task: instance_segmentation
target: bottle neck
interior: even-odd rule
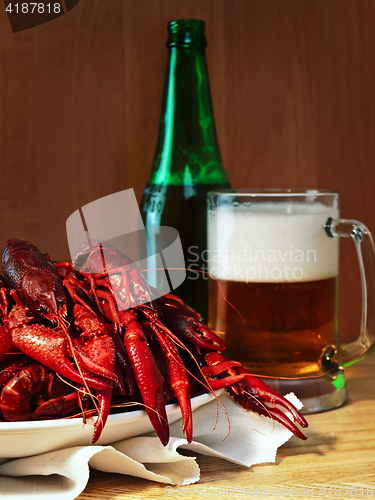
[[[224,169],[217,138],[204,46],[199,47],[179,46],[169,47],[169,53],[158,138],[151,176],[148,184],[192,185],[197,184],[227,184],[228,180]]]

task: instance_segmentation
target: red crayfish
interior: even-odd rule
[[[144,405],[150,420],[162,443],[166,445],[169,439],[169,429],[165,406],[168,401],[176,398],[180,404],[183,420],[182,426],[189,443],[193,437],[193,422],[190,402],[192,381],[200,380],[203,389],[213,391],[224,388],[244,407],[273,418],[280,422],[301,439],[305,437],[296,425],[277,407],[268,407],[267,402],[289,410],[295,422],[306,428],[307,422],[292,404],[242,367],[239,362],[227,360],[221,355],[224,345],[220,338],[205,325],[201,317],[179,298],[169,294],[154,300],[152,291],[136,265],[130,259],[106,242],[90,242],[79,250],[74,262],[53,263],[34,246],[24,240],[12,239],[5,245],[2,258],[4,278],[0,280],[0,309],[2,316],[2,325],[0,329],[0,366],[0,419],[16,420],[59,417],[71,413],[78,407],[85,414],[93,401],[98,413],[94,431],[93,443],[99,438],[114,400],[131,399]],[[62,379],[69,381],[69,388],[64,389]]]

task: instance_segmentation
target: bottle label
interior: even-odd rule
[[[142,211],[150,215],[152,214],[159,215],[162,213],[164,205],[165,199],[165,195],[166,187],[162,185],[149,185],[145,190],[143,195],[142,206]]]

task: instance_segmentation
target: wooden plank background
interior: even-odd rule
[[[4,7],[0,6],[0,246],[11,237],[27,238],[57,260],[69,258],[65,226],[67,217],[81,206],[122,189],[134,188],[139,201],[148,177],[156,140],[167,51],[165,47],[167,20],[187,17],[205,19],[209,44],[207,53],[218,132],[227,171],[233,186],[333,188],[340,191],[342,199],[342,217],[360,219],[375,232],[375,216],[373,198],[375,182],[375,2],[351,0],[82,0],[64,16],[41,26],[13,34]],[[340,324],[344,340],[357,335],[360,315],[360,289],[354,245],[345,240],[341,245]]]

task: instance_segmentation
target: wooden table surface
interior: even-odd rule
[[[309,427],[306,431],[309,440],[303,442],[294,437],[279,449],[275,463],[266,465],[258,465],[248,468],[212,457],[198,456],[197,460],[201,469],[201,480],[194,485],[173,487],[173,491],[165,489],[165,485],[118,474],[109,474],[91,470],[90,479],[86,489],[77,500],[144,499],[173,497],[234,498],[280,497],[287,496],[326,498],[338,498],[375,499],[375,352],[369,357],[346,370],[349,399],[344,406],[336,410],[308,416]]]

